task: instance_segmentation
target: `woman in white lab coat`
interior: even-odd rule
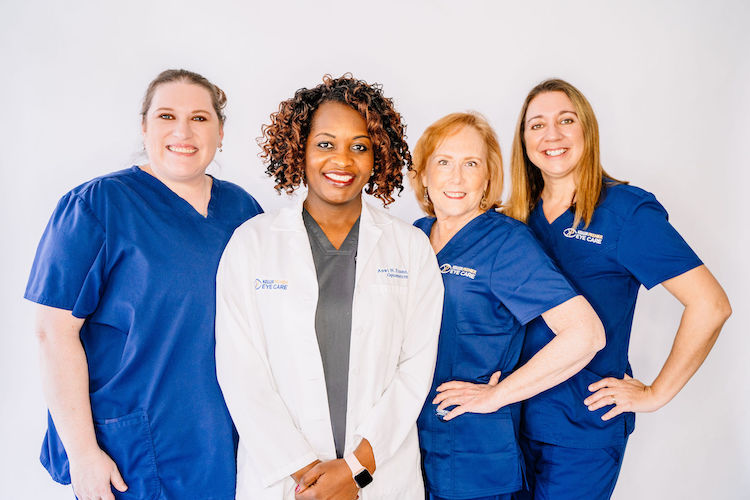
[[[402,169],[411,162],[400,116],[379,88],[346,75],[336,79],[326,76],[318,87],[298,90],[293,98],[284,101],[263,130],[263,157],[279,191],[290,193],[304,183],[308,189],[306,199],[277,213],[262,215],[237,229],[224,252],[217,277],[217,368],[219,381],[239,434],[237,499],[424,499],[416,424],[417,417],[429,389],[435,362],[443,289],[435,257],[423,232],[362,201],[362,189],[387,204],[393,201],[392,192],[402,189]]]

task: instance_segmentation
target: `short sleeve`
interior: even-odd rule
[[[617,260],[648,289],[666,280],[679,275],[702,264],[699,258],[680,235],[668,221],[668,215],[666,211],[653,195],[649,194],[636,205],[624,224],[617,245]]]
[[[59,202],[43,234],[37,250],[24,297],[36,303],[72,311],[73,315],[80,318],[85,318],[93,312],[98,304],[104,284],[105,250],[105,233],[103,227],[84,200],[72,193],[68,193]]]
[[[496,296],[521,324],[525,324],[550,309],[578,295],[578,294],[542,248],[527,226],[517,226],[507,238],[499,250],[493,268],[491,285]]]

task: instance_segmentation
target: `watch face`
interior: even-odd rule
[[[373,479],[371,475],[367,469],[361,470],[361,472],[354,476],[354,479],[357,484],[359,488],[363,488],[371,483]]]

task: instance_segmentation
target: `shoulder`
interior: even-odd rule
[[[362,222],[366,224],[369,217],[372,223],[385,232],[390,232],[396,237],[398,241],[405,239],[409,241],[417,241],[421,244],[428,239],[423,230],[391,214],[384,209],[378,207],[374,207],[368,204],[363,210],[363,215]]]
[[[627,184],[613,184],[605,187],[599,208],[618,213],[625,216],[630,213],[638,206],[646,202],[656,202],[655,196],[651,193],[641,188]]]
[[[234,204],[241,204],[244,206],[253,207],[260,210],[260,206],[252,195],[251,195],[243,188],[229,181],[213,178],[213,182],[217,183],[217,187],[221,192],[222,197],[227,203]]]
[[[486,224],[491,232],[492,238],[505,242],[506,241],[523,240],[528,239],[536,241],[530,228],[524,223],[495,210],[490,210],[483,215],[487,220]]]
[[[97,218],[104,211],[119,199],[125,198],[124,193],[133,189],[129,186],[133,181],[136,167],[114,172],[97,177],[79,185],[64,194],[59,201],[55,211],[57,214],[87,212]]]

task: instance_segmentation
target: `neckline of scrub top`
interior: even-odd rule
[[[481,219],[494,210],[488,210],[478,215],[468,222],[451,237],[436,255],[439,261],[443,254],[450,253],[452,247],[456,246],[464,239],[459,236],[463,233],[470,231],[470,228],[477,224]],[[434,218],[432,223],[427,234],[429,239],[432,229],[438,218]]]
[[[543,200],[540,198],[534,210],[539,210],[542,219],[547,226],[554,226],[559,224],[562,220],[567,214],[571,214],[571,207],[569,207],[562,213],[551,222],[547,218],[543,210]]]
[[[155,176],[146,172],[139,165],[134,165],[132,169],[154,187],[166,193],[175,200],[174,206],[193,217],[198,217],[203,220],[215,217],[215,206],[217,202],[218,194],[218,180],[209,174],[204,174],[210,176],[212,180],[210,198],[207,207],[207,214],[205,217],[194,208],[188,201],[181,197]]]

